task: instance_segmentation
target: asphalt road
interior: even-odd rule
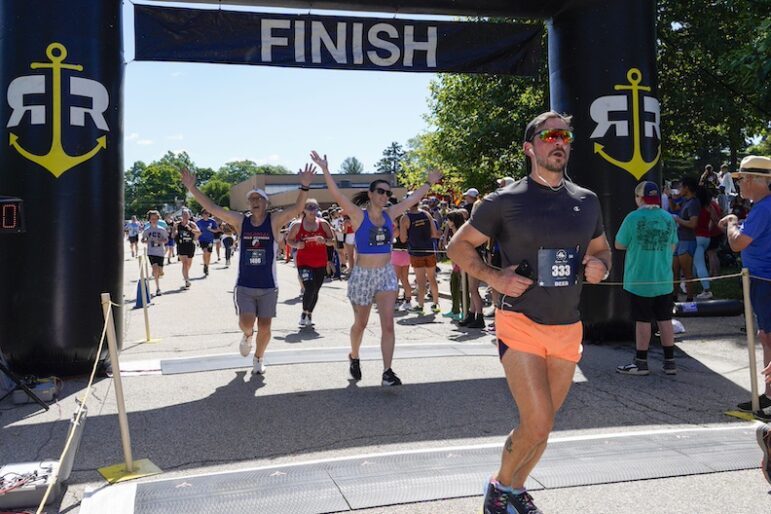
[[[202,277],[201,256],[196,255],[191,290],[183,291],[180,264],[167,265],[162,287],[165,295],[154,299],[149,310],[152,343],[147,343],[142,311],[133,309],[137,274],[136,261],[126,259],[122,362],[127,370],[144,370],[123,376],[134,457],[151,459],[169,477],[280,464],[298,463],[375,453],[501,443],[518,418],[497,358],[493,338],[483,331],[461,329],[440,316],[399,315],[396,324],[397,347],[394,369],[406,384],[397,393],[380,387],[381,361],[363,361],[363,380],[356,385],[348,380],[345,358],[352,313],[345,296],[345,281],[325,282],[314,317],[315,331],[296,328],[300,313],[299,286],[293,264],[279,263],[279,309],[267,358],[268,369],[264,378],[252,377],[245,366],[194,373],[160,374],[159,361],[191,357],[210,363],[219,355],[236,353],[240,337],[231,299],[236,270],[215,262],[208,278]],[[653,374],[647,378],[616,375],[614,369],[632,358],[633,343],[587,344],[574,386],[555,423],[555,438],[674,429],[705,429],[746,423],[723,413],[749,397],[748,355],[740,318],[682,319],[688,332],[678,338],[676,357],[680,373],[672,378],[660,372],[661,349],[653,347],[650,356]],[[770,488],[757,469],[746,470],[536,491],[534,495],[543,512],[634,513],[652,511],[692,513],[771,513]],[[31,405],[15,407],[5,400],[0,406],[0,421],[3,426],[0,463],[57,459],[64,444],[69,419],[88,377],[67,378],[58,402],[46,413]],[[99,376],[88,401],[88,417],[74,469],[63,496],[48,512],[78,512],[85,490],[105,485],[96,468],[122,462],[113,381]],[[358,510],[367,513],[479,513],[480,496]],[[445,343],[465,344],[480,350],[472,355],[431,356],[432,347]],[[376,353],[379,343],[379,319],[374,309],[363,342]],[[271,365],[271,351],[293,356],[295,363]],[[339,357],[329,362],[315,362],[312,356],[324,350]],[[428,356],[414,355],[415,348],[426,349]],[[442,274],[442,288],[447,289],[448,277]]]

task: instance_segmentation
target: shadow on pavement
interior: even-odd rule
[[[264,377],[254,376],[245,371],[223,374],[229,380],[202,399],[129,413],[134,453],[137,458],[146,457],[166,471],[339,449],[392,444],[506,435],[517,421],[517,414],[504,377],[409,384],[409,376],[403,376],[406,385],[394,389],[371,385],[375,377],[365,376],[365,383],[348,382],[348,387],[261,395],[260,389],[271,380],[271,373],[281,373],[277,368]],[[587,345],[580,368],[587,381],[575,383],[556,420],[555,431],[606,428],[623,430],[633,426],[736,423],[722,412],[747,397],[747,391],[709,369],[682,351],[678,351],[679,375],[666,377],[661,371],[660,354],[650,352],[651,375],[644,378],[617,374],[614,367],[632,354],[628,348]],[[49,448],[41,449],[34,459],[29,456],[30,441],[64,441],[67,425],[65,414],[60,421],[35,424],[17,423],[36,411],[35,406],[25,406],[2,412],[4,461],[18,462],[51,457]],[[93,480],[95,468],[121,460],[117,416],[91,412],[75,465],[81,479]],[[185,382],[171,376],[140,377],[166,404],[184,396]],[[65,393],[77,392],[83,385],[80,380],[69,382]],[[27,444],[12,444],[15,439]]]

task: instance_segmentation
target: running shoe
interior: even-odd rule
[[[516,494],[511,488],[503,486],[496,481],[491,481],[487,487],[483,505],[482,514],[543,514],[543,512],[534,505],[532,497],[525,491]]]
[[[463,314],[459,312],[453,315],[452,318],[455,321],[459,321],[463,320]]]
[[[360,359],[356,359],[352,358],[351,354],[349,354],[349,372],[350,378],[357,381],[362,379],[362,375],[360,365]]]
[[[466,326],[470,323],[476,319],[476,317],[474,313],[469,312],[465,317],[465,318],[461,319],[458,324],[460,326]]]
[[[616,368],[616,371],[621,374],[642,376],[649,375],[650,373],[647,360],[644,360],[635,358],[633,362],[629,364],[625,365],[621,365]]]
[[[304,328],[308,325],[306,321],[306,317],[305,313],[303,313],[298,324],[300,328]]]
[[[492,335],[496,335],[496,326],[494,321],[493,323],[489,324],[484,330]]]
[[[410,300],[407,300],[400,304],[398,308],[399,312],[406,312],[412,309],[413,307]]]
[[[763,453],[763,458],[761,462],[761,469],[766,480],[771,484],[771,425],[767,424],[761,424],[756,429],[756,435],[758,443]]]
[[[456,315],[457,314],[451,311],[449,311],[444,313],[443,312],[442,316],[445,317],[454,319]]]
[[[382,377],[382,386],[398,386],[403,385],[401,381],[396,375],[391,368],[389,368],[383,372]]]
[[[258,374],[263,375],[265,372],[265,366],[264,359],[260,359],[254,356],[253,361],[252,375],[254,375]]]
[[[471,328],[482,329],[486,328],[486,323],[485,323],[483,315],[479,315],[475,316],[467,325],[464,325],[468,328]]]
[[[708,300],[713,298],[713,295],[710,290],[706,290],[696,295],[696,300]]]
[[[157,289],[155,295],[156,296],[161,296],[162,294],[161,290],[159,289]]]
[[[313,322],[310,314],[306,315],[306,327],[314,327],[315,325],[315,323]]]
[[[244,357],[248,356],[251,350],[251,339],[252,335],[246,336],[248,335],[243,335],[241,340],[239,344],[239,350],[240,354]]]
[[[677,369],[676,364],[674,359],[664,359],[662,369],[665,374],[670,375],[677,375]]]
[[[771,407],[771,400],[764,394],[760,394],[758,400],[759,398],[759,408],[763,409]],[[752,405],[750,400],[746,402],[738,403],[737,408],[744,412],[752,412]]]
[[[189,289],[191,285],[191,284],[189,280],[185,280],[185,286],[184,284],[185,289]]]
[[[435,314],[439,313],[441,310],[440,305],[435,303],[431,307],[431,312]]]
[[[413,312],[419,315],[423,315],[425,314],[424,307],[420,305],[416,305],[411,308],[411,312]]]

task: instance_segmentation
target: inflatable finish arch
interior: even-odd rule
[[[103,328],[98,294],[108,291],[114,299],[122,299],[122,227],[123,219],[122,96],[123,71],[121,1],[71,0],[65,3],[48,0],[3,1],[0,5],[0,86],[5,94],[0,113],[5,130],[0,147],[0,194],[24,199],[26,234],[0,234],[0,348],[17,372],[75,374],[90,369]],[[417,0],[407,3],[384,0],[309,2],[289,0],[261,1],[233,0],[232,4],[385,12],[538,18],[547,21],[552,109],[573,114],[577,135],[568,171],[575,181],[595,191],[601,199],[607,234],[612,238],[626,214],[635,208],[632,190],[638,179],[660,177],[660,143],[655,61],[655,1],[581,0]],[[628,306],[621,289],[595,286],[584,288],[583,313],[592,338],[611,337],[629,329]],[[615,255],[612,279],[620,279],[621,256]],[[120,327],[119,308],[115,316]]]

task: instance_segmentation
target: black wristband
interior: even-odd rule
[[[311,187],[307,186],[300,185],[299,188],[301,190],[307,192],[311,189],[309,188]]]

